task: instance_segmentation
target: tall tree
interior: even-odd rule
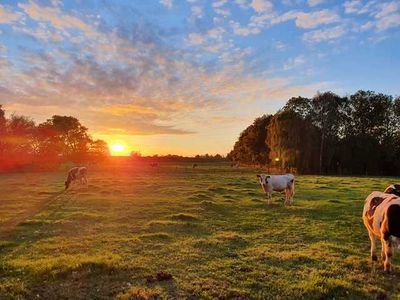
[[[43,139],[42,144],[47,148],[43,151],[51,150],[47,147],[54,147],[64,158],[75,159],[79,158],[80,154],[88,152],[91,139],[88,133],[88,129],[81,124],[78,119],[70,116],[60,116],[56,115],[39,125],[39,130]]]
[[[0,105],[0,160],[3,155],[4,155],[5,147],[6,125],[6,122],[5,111],[2,107],[2,105]]]
[[[236,161],[248,163],[254,163],[265,164],[269,162],[269,149],[265,142],[267,133],[267,128],[269,123],[272,118],[272,115],[265,115],[256,119],[255,119],[253,123],[242,132],[238,140],[235,144],[233,150],[228,154],[227,158]]]
[[[326,92],[321,94],[317,94],[311,101],[312,105],[312,109],[311,110],[313,123],[320,129],[320,134],[319,167],[319,173],[322,174],[324,165],[323,163],[327,140],[334,141],[337,137],[344,118],[344,111],[346,103],[346,99],[339,96],[331,92]]]
[[[287,168],[293,167],[297,168],[300,172],[307,173],[315,172],[318,161],[314,158],[318,157],[318,149],[314,146],[318,142],[319,132],[315,125],[307,118],[303,118],[301,115],[287,107],[286,110],[283,110],[274,115],[268,127],[268,131],[266,143],[271,150],[270,153],[270,159],[276,162],[281,167]]]

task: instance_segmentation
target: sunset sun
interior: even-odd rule
[[[125,153],[127,149],[126,145],[120,143],[116,143],[111,145],[111,154],[115,156],[122,155],[127,154]]]

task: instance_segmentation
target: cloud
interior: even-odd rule
[[[351,1],[347,1],[343,4],[345,11],[346,14],[355,14],[360,15],[369,13],[374,9],[372,8],[376,5],[377,1],[373,0],[369,1],[368,0],[365,6],[361,0],[349,0]]]
[[[248,9],[250,6],[248,2],[248,0],[235,0],[235,2],[240,8],[244,9]]]
[[[203,11],[202,7],[198,6],[195,6],[191,7],[191,18],[197,19],[198,18],[202,18],[203,16]]]
[[[215,8],[221,7],[226,4],[227,0],[218,0],[216,1],[211,5]]]
[[[19,13],[13,12],[9,10],[4,6],[0,4],[0,24],[2,24],[13,23],[17,21],[21,18],[21,14]]]
[[[308,5],[311,7],[317,6],[318,5],[326,1],[324,0],[308,0]]]
[[[200,45],[204,43],[205,41],[205,40],[204,36],[198,33],[190,33],[188,37],[188,40],[189,44],[194,45]]]
[[[259,27],[253,26],[242,27],[239,23],[232,20],[230,22],[231,27],[236,35],[244,36],[260,34],[261,30]]]
[[[284,43],[281,41],[277,41],[273,43],[272,47],[277,50],[282,51],[286,49],[287,49],[288,45]]]
[[[378,9],[374,16],[375,16],[376,22],[376,27],[377,31],[383,31],[392,27],[396,27],[400,26],[400,3],[398,2],[387,2],[389,3],[384,3],[380,4]]]
[[[375,15],[376,18],[383,18],[388,16],[391,15],[399,10],[400,4],[399,2],[389,2],[387,3],[382,3],[379,10]]]
[[[375,27],[375,23],[371,21],[369,21],[361,25],[357,28],[356,29],[357,32],[361,32],[369,30]]]
[[[163,5],[168,8],[172,8],[173,4],[173,0],[160,0],[160,3]]]
[[[395,13],[397,14],[391,14],[382,18],[378,19],[376,26],[377,30],[379,31],[383,31],[390,28],[395,27],[399,27],[400,25],[400,13]]]
[[[314,28],[322,24],[329,24],[334,23],[340,21],[340,17],[334,12],[330,10],[326,9],[319,11],[310,13],[306,13],[302,12],[298,13],[296,17],[296,23],[297,27],[302,28]]]
[[[269,1],[265,0],[252,0],[251,4],[250,4],[251,6],[254,10],[255,11],[259,13],[265,12],[270,10],[273,8],[273,4]]]
[[[308,32],[303,35],[303,40],[307,42],[313,43],[317,43],[321,42],[334,40],[339,38],[345,34],[346,30],[341,26],[336,26],[336,27],[325,29],[321,29]]]
[[[298,57],[288,59],[288,60],[284,65],[284,67],[283,67],[285,71],[293,69],[297,67],[305,64],[306,62],[305,57],[302,55],[296,56]]]
[[[216,14],[223,15],[221,16],[227,17],[231,15],[231,13],[229,9],[214,8],[216,9],[214,10]]]
[[[43,22],[48,22],[54,27],[60,30],[72,29],[76,29],[82,32],[87,36],[93,38],[97,37],[97,33],[95,29],[90,25],[84,22],[78,18],[67,14],[58,7],[44,7],[32,2],[27,3],[21,3],[17,5],[32,19],[36,21]]]

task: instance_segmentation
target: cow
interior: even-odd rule
[[[376,238],[380,238],[382,246],[381,256],[385,272],[391,272],[391,266],[390,261],[393,251],[393,244],[399,244],[400,234],[400,197],[396,195],[374,191],[365,200],[362,218],[364,224],[367,229],[371,244],[370,252],[372,261],[377,261],[376,248]]]
[[[67,190],[71,184],[72,183],[73,183],[77,180],[79,180],[81,184],[83,183],[87,184],[87,168],[85,167],[75,167],[71,169],[70,169],[67,176],[67,180],[65,182],[65,190]]]
[[[400,196],[400,184],[393,184],[389,186],[385,189],[384,193],[393,194],[399,196]]]
[[[278,191],[280,192],[285,191],[285,200],[284,204],[289,205],[293,204],[293,197],[295,193],[294,186],[294,175],[290,174],[282,175],[275,175],[257,174],[258,179],[261,186],[263,190],[266,194],[268,198],[268,204],[272,204],[272,191]]]
[[[197,166],[198,166],[195,162],[192,166],[193,169],[197,168]]]
[[[154,168],[157,168],[158,167],[158,163],[150,163],[150,166]]]

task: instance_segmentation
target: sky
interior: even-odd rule
[[[329,90],[344,96],[360,89],[371,90],[396,96],[400,95],[400,1],[356,0],[344,1],[322,0],[285,0],[281,1],[251,0],[46,0],[28,1],[0,0],[0,102],[9,114],[14,113],[30,116],[37,122],[42,122],[56,114],[76,116],[94,137],[104,139],[110,144],[121,144],[125,146],[123,154],[138,151],[145,155],[170,153],[184,155],[228,153],[242,130],[263,114],[274,113],[292,96],[311,97],[317,93]]]

